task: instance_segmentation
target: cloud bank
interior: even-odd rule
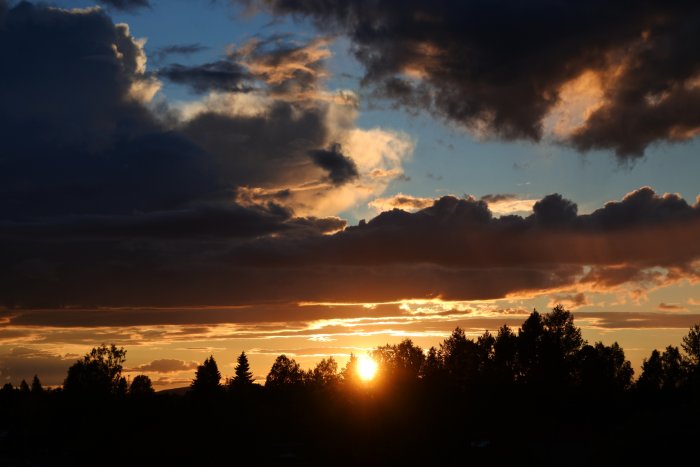
[[[633,3],[580,0],[554,3],[546,0],[492,2],[484,1],[416,0],[397,2],[370,0],[339,2],[332,0],[242,0],[273,14],[309,18],[324,32],[348,36],[355,56],[365,67],[364,83],[372,87],[374,94],[411,109],[429,109],[432,113],[463,126],[484,137],[539,140],[548,133],[580,150],[611,149],[622,159],[637,158],[654,142],[676,142],[693,138],[700,131],[700,50],[695,45],[700,39],[700,5],[682,0],[661,2],[643,1]]]

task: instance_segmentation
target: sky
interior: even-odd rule
[[[148,374],[158,389],[188,385],[199,362],[214,354],[224,376],[232,375],[237,355],[245,349],[257,378],[263,380],[275,357],[283,352],[308,368],[330,354],[342,364],[353,354],[407,338],[426,349],[437,345],[458,325],[472,337],[507,324],[516,329],[533,309],[544,312],[559,303],[570,309],[588,342],[620,343],[637,371],[652,349],[675,345],[700,318],[700,185],[700,141],[700,7],[694,2],[516,1],[242,0],[124,0],[29,2],[0,0],[0,267],[0,382],[18,382],[38,374],[45,385],[61,385],[69,365],[96,345],[111,342],[127,348],[127,375]]]

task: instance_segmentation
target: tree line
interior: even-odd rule
[[[609,396],[633,390],[643,393],[697,392],[700,385],[700,325],[692,326],[679,347],[669,346],[662,351],[654,350],[643,362],[641,375],[635,381],[632,367],[618,343],[607,346],[600,342],[590,344],[582,338],[581,329],[575,326],[573,314],[559,305],[544,315],[534,310],[516,331],[504,324],[495,335],[487,331],[475,339],[470,339],[459,326],[438,346],[425,351],[408,338],[397,344],[378,347],[370,353],[379,368],[373,385],[390,390],[400,390],[414,384],[438,390],[465,392],[498,390],[504,391],[528,388],[554,392],[572,388],[590,397]],[[122,374],[127,350],[114,346],[102,345],[93,349],[69,368],[62,390],[65,394],[89,397],[123,396],[142,397],[154,394],[152,382],[147,375],[136,375],[129,384]],[[353,354],[342,370],[333,357],[322,359],[313,369],[305,370],[292,358],[280,354],[275,360],[265,379],[264,390],[273,393],[358,386],[360,382],[357,370],[358,359]],[[246,353],[242,352],[238,357],[234,376],[224,381],[213,356],[209,357],[197,368],[188,392],[193,398],[225,394],[244,394],[262,390],[262,386],[255,384]],[[40,393],[45,391],[36,375],[30,386],[24,379],[17,389],[8,382],[0,392]]]

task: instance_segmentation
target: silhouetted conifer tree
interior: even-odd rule
[[[253,374],[250,370],[249,362],[247,356],[243,350],[237,359],[237,364],[235,368],[235,376],[229,382],[229,389],[231,390],[242,389],[250,386],[254,383]]]
[[[31,386],[31,389],[32,393],[38,394],[43,392],[43,388],[41,383],[37,375],[34,375]]]
[[[26,380],[22,379],[21,383],[20,384],[19,389],[22,394],[29,394],[30,392],[30,388]]]
[[[194,380],[192,382],[190,389],[193,394],[200,396],[211,395],[219,393],[221,389],[220,381],[221,379],[221,375],[218,369],[218,366],[213,356],[211,356],[205,360],[202,365],[199,365],[196,371]]]

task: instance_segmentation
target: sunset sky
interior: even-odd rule
[[[651,350],[677,344],[700,317],[700,3],[680,0],[621,2],[607,0],[533,1],[127,0],[24,2],[0,0],[0,382],[16,383],[37,373],[45,385],[60,385],[70,364],[94,346],[110,342],[126,348],[128,375],[148,374],[158,389],[189,385],[197,363],[214,354],[224,376],[231,376],[239,352],[247,351],[255,377],[263,379],[275,357],[284,352],[307,368],[331,354],[343,365],[351,354],[408,338],[426,349],[439,343],[458,325],[472,337],[507,323],[516,329],[534,308],[544,313],[559,302],[572,311],[588,342],[621,343],[636,372]]]

